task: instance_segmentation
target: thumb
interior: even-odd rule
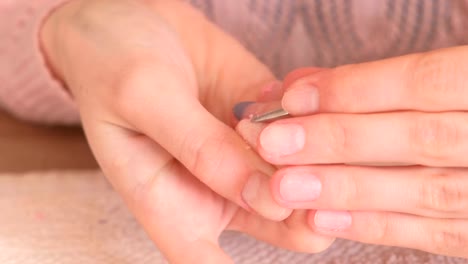
[[[162,69],[146,65],[139,70],[133,70],[133,74],[127,74],[128,79],[122,83],[129,87],[121,87],[120,91],[127,91],[118,96],[122,98],[116,100],[123,117],[139,131],[153,139],[179,161],[194,175],[202,182],[215,192],[248,210],[252,210],[269,219],[276,220],[281,220],[287,217],[291,211],[278,205],[273,198],[269,185],[269,176],[276,170],[258,156],[241,138],[233,129],[213,116],[198,100],[190,91],[193,85],[185,79],[175,70]],[[157,76],[153,73],[165,73]],[[160,89],[156,87],[165,87]]]
[[[232,261],[218,245],[217,237],[224,227],[222,219],[229,216],[233,210],[222,206],[222,198],[214,194],[196,179],[160,146],[147,137],[132,132],[117,126],[97,120],[86,114],[83,119],[83,124],[88,138],[102,168],[115,189],[119,192],[130,209],[159,249],[171,263],[232,263]],[[200,202],[204,206],[199,208]]]

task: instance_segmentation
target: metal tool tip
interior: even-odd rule
[[[251,122],[258,123],[273,121],[289,116],[289,113],[283,109],[281,108],[282,109],[278,109],[262,114],[253,116],[251,120]]]

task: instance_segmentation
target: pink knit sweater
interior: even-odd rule
[[[0,105],[20,118],[28,120],[46,123],[61,123],[70,124],[79,122],[79,116],[76,106],[69,95],[51,75],[46,66],[41,53],[38,38],[38,33],[41,23],[50,11],[64,0],[0,0],[0,34],[1,38],[0,45]]]
[[[376,59],[413,52],[468,43],[468,35],[465,31],[468,26],[468,0],[388,0],[384,1],[364,0],[317,0],[313,1],[253,0],[191,0],[192,4],[200,9],[216,23],[237,38],[273,70],[280,77],[292,69],[303,66],[329,66]],[[0,0],[0,106],[22,119],[46,123],[61,123],[70,124],[79,122],[77,107],[66,91],[50,74],[43,60],[38,43],[38,33],[42,21],[52,9],[65,0]]]

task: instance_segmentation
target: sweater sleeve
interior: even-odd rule
[[[79,124],[79,116],[77,108],[71,96],[61,84],[53,78],[47,67],[41,52],[39,42],[39,32],[42,22],[53,9],[67,0],[0,0],[0,106],[17,117],[24,120],[48,124]]]

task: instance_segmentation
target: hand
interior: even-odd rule
[[[255,154],[229,125],[232,120],[231,108],[235,101],[256,99],[256,88],[274,80],[272,74],[239,44],[216,28],[191,7],[179,1],[75,0],[59,8],[47,20],[41,33],[43,49],[53,72],[69,88],[79,107],[84,128],[94,153],[104,172],[151,237],[171,263],[224,263],[230,260],[217,245],[217,237],[225,229],[239,230],[276,245],[296,250],[314,252],[328,247],[332,240],[314,234],[307,226],[304,212],[290,215],[291,210],[280,207],[275,203],[269,190],[269,177],[274,169]],[[283,222],[276,222],[265,219],[256,213],[270,219],[280,220],[290,217]]]
[[[274,175],[272,186],[274,197],[281,204],[290,208],[316,209],[309,214],[309,221],[312,229],[322,234],[373,243],[414,248],[435,253],[468,258],[468,119],[468,47],[457,47],[448,49],[373,62],[328,69],[303,69],[288,76],[282,106],[296,117],[275,122],[263,129],[258,137],[257,148],[262,157],[273,164],[285,166]],[[385,165],[390,167],[363,167],[356,164]],[[258,107],[251,106],[249,111]]]

